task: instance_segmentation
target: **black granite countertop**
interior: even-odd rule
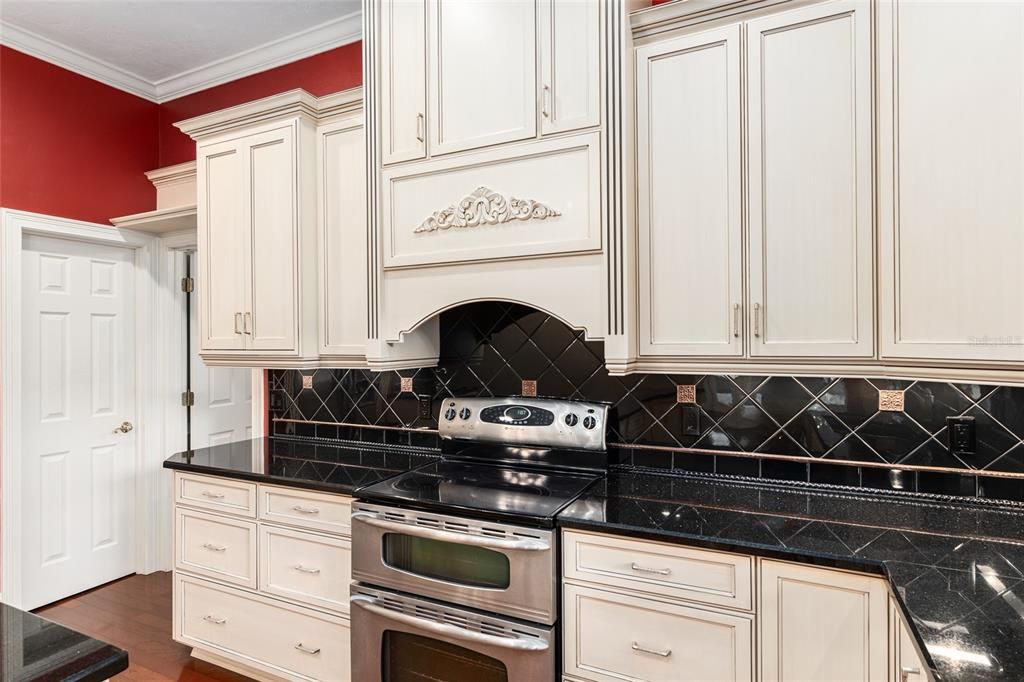
[[[164,467],[188,472],[283,485],[335,493],[353,494],[359,489],[436,460],[438,456],[436,451],[377,445],[347,444],[326,444],[313,441],[270,437],[237,442],[178,453],[165,460]]]
[[[887,576],[936,677],[942,680],[1024,680],[1024,508],[963,503],[936,496],[861,493],[852,489],[752,483],[710,477],[615,471],[558,515],[559,526],[601,531],[861,571]]]
[[[106,680],[128,668],[128,656],[125,651],[37,616],[0,603],[0,680],[7,682],[43,682],[58,681],[89,682]]]

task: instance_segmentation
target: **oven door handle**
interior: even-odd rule
[[[466,534],[423,527],[382,519],[378,515],[367,512],[356,512],[351,515],[351,521],[365,524],[398,533],[448,542],[498,550],[527,551],[549,551],[551,547],[550,543],[536,539],[518,539],[514,540]]]
[[[393,611],[378,605],[376,598],[360,595],[351,596],[351,604],[379,617],[408,625],[418,630],[469,642],[522,651],[537,652],[548,650],[550,644],[545,640],[510,639],[476,632]]]

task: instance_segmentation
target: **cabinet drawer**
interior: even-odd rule
[[[259,515],[262,520],[316,530],[346,535],[350,535],[351,498],[339,496],[279,487],[260,485]]]
[[[253,518],[256,518],[256,484],[227,479],[175,472],[175,503],[182,504]]]
[[[261,591],[319,607],[347,613],[349,609],[349,585],[351,581],[351,544],[348,539],[331,537],[293,530],[260,525],[260,572],[259,583]]]
[[[186,576],[175,574],[175,639],[185,644],[216,652],[279,676],[313,680],[348,680],[350,675],[349,632],[348,620],[307,610],[269,599],[255,596]]]
[[[256,523],[179,508],[176,512],[175,523],[175,562],[176,568],[255,589],[256,585]]]
[[[584,581],[667,597],[671,597],[746,610],[752,610],[753,560],[748,556],[682,547],[677,545],[576,532],[564,532],[564,573],[566,579]]]
[[[751,680],[753,655],[752,617],[688,607],[589,588],[566,585],[564,595],[564,674],[601,682],[618,682],[625,680],[731,682]]]

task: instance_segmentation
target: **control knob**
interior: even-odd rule
[[[583,419],[583,425],[587,430],[591,430],[596,427],[597,421],[593,416],[588,416]]]
[[[456,411],[453,407],[449,407],[445,413],[445,418],[449,421],[455,420],[456,415]]]
[[[564,421],[566,425],[570,427],[574,427],[579,421],[579,417],[573,413],[569,413],[564,417]]]
[[[460,410],[459,415],[462,420],[468,420],[471,415],[471,411],[468,407],[464,407]]]

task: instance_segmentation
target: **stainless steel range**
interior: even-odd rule
[[[429,679],[439,682],[532,682],[555,679],[557,662],[558,580],[558,549],[553,517],[607,470],[605,439],[608,409],[604,404],[520,398],[446,399],[441,410],[442,460],[361,490],[352,515],[353,578],[351,620],[354,679],[364,682],[400,682]]]

